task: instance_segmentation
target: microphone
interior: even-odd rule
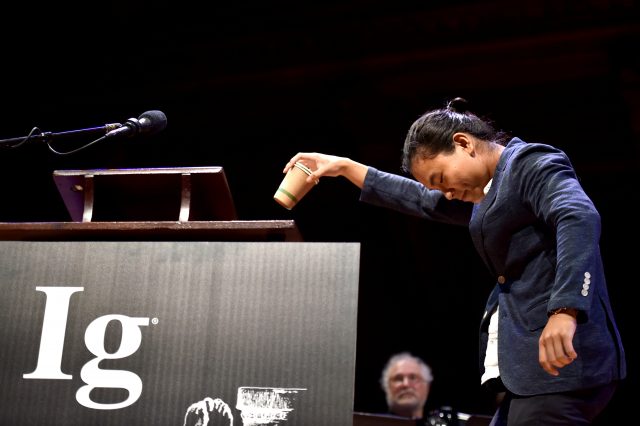
[[[131,137],[145,134],[150,135],[161,131],[167,126],[167,120],[166,116],[162,111],[156,110],[150,110],[152,111],[147,111],[140,115],[138,119],[134,118],[129,118],[122,126],[109,131],[106,133],[105,138],[110,138],[118,136]]]

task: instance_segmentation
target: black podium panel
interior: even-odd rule
[[[0,424],[29,425],[332,425],[351,425],[354,390],[359,243],[200,242],[59,242],[1,241],[0,246],[0,340]]]

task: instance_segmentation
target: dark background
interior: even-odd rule
[[[43,143],[28,143],[16,148],[0,147],[2,187],[1,222],[70,220],[51,177],[53,170],[72,169],[189,166],[223,166],[232,191],[240,220],[294,219],[306,241],[362,242],[358,327],[355,411],[382,412],[387,408],[377,380],[388,355],[405,349],[423,357],[433,367],[435,379],[428,405],[430,409],[449,404],[464,412],[492,413],[491,399],[479,389],[477,331],[485,300],[494,283],[474,251],[466,229],[428,223],[360,203],[358,189],[343,179],[326,178],[290,212],[271,199],[281,180],[283,166],[297,151],[315,151],[346,156],[386,171],[400,173],[400,151],[408,126],[422,113],[460,95],[469,100],[474,111],[495,121],[499,127],[524,139],[555,145],[569,153],[582,183],[601,213],[603,229],[601,244],[610,291],[627,352],[630,374],[601,418],[600,425],[624,424],[634,411],[631,393],[639,383],[636,365],[638,347],[633,330],[638,297],[636,200],[640,134],[639,3],[631,0],[479,1],[349,1],[336,2],[252,1],[216,2],[100,2],[75,7],[24,2],[1,18],[2,69],[0,138],[24,137],[35,125],[42,131],[58,132],[119,122],[156,108],[166,113],[168,128],[155,136],[104,141],[71,155],[56,155]],[[94,138],[56,140],[53,145],[59,152],[74,149]]]

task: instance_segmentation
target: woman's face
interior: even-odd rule
[[[485,197],[484,190],[492,175],[483,158],[475,147],[475,143],[456,143],[454,153],[440,154],[432,158],[417,158],[413,160],[411,170],[414,177],[427,188],[442,191],[447,199],[454,199],[476,203],[480,202]]]

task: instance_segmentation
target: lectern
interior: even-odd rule
[[[360,244],[354,243],[309,243],[302,240],[293,221],[238,221],[222,167],[55,171],[53,177],[69,211],[71,222],[0,223],[0,317],[0,424],[94,425],[151,424],[162,426],[226,426],[277,425],[352,426]]]

